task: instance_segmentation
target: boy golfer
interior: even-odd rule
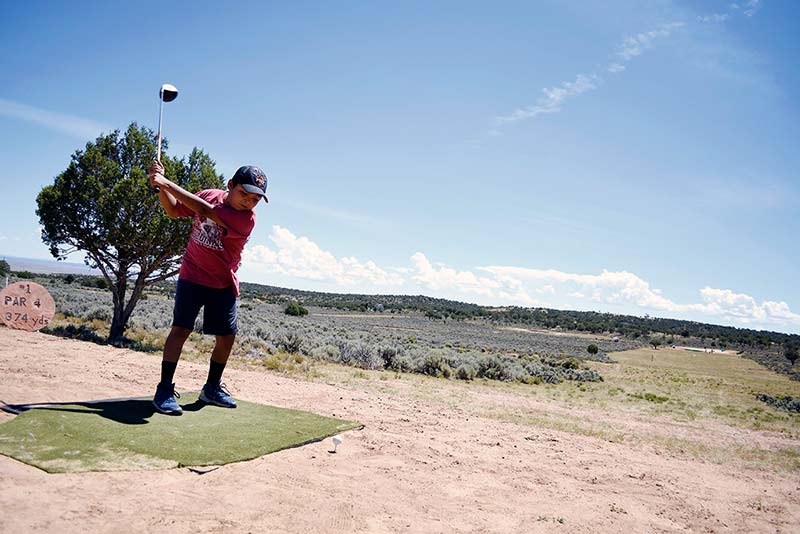
[[[239,285],[236,273],[240,263],[241,253],[255,225],[254,209],[262,198],[268,202],[266,195],[267,177],[260,168],[252,166],[241,166],[227,183],[228,191],[213,189],[200,191],[196,195],[186,191],[166,178],[162,164],[155,160],[150,170],[150,184],[159,188],[159,200],[169,217],[193,217],[194,223],[181,266],[176,291],[172,327],[164,346],[161,376],[153,401],[156,410],[165,414],[182,415],[173,378],[183,345],[192,331],[200,308],[204,307],[203,332],[217,337],[211,357],[207,381],[200,394],[201,401],[223,407],[236,408],[236,402],[221,382],[221,377],[231,351],[237,330],[237,311],[236,300],[239,293]]]

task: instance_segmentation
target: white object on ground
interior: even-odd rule
[[[334,446],[334,450],[332,452],[336,453],[336,449],[338,445],[342,443],[343,439],[341,436],[337,435],[332,437],[332,442]]]

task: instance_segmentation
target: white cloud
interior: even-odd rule
[[[270,236],[271,246],[260,245],[248,246],[243,256],[243,265],[252,273],[277,274],[296,279],[334,284],[346,291],[354,289],[365,292],[404,292],[408,294],[422,293],[441,298],[448,298],[490,305],[550,306],[564,308],[601,310],[635,314],[648,313],[693,320],[704,320],[754,328],[773,328],[800,332],[800,314],[793,312],[786,302],[767,300],[759,302],[754,297],[728,289],[705,287],[698,291],[698,302],[678,303],[665,296],[664,292],[637,275],[627,271],[603,271],[598,274],[571,273],[552,269],[536,269],[512,266],[487,266],[464,270],[432,261],[421,251],[410,256],[410,265],[390,268],[381,267],[371,260],[364,261],[354,257],[337,257],[306,237],[296,235],[282,226],[273,226]],[[547,297],[546,304],[531,295]]]
[[[541,114],[560,112],[562,103],[567,99],[595,89],[602,80],[595,74],[588,75],[579,74],[574,81],[566,81],[555,87],[541,89],[544,95],[537,100],[536,104],[518,109],[507,115],[497,117],[495,122],[499,125],[532,118]]]
[[[540,293],[547,294],[555,294],[555,289],[553,285],[547,284],[537,289],[536,291]]]
[[[602,78],[595,73],[590,74],[577,74],[575,81],[565,81],[556,86],[542,89],[543,95],[533,104],[525,107],[519,108],[508,114],[495,117],[495,124],[499,126],[523,120],[531,119],[543,114],[557,113],[562,110],[562,105],[567,99],[575,97],[595,89],[603,82]],[[641,55],[645,50],[651,47],[654,40],[671,35],[674,31],[683,26],[683,22],[664,23],[655,30],[638,34],[624,39],[616,55],[623,62],[629,61],[634,57]],[[614,62],[607,66],[605,70],[611,73],[618,73],[625,70],[625,66],[619,62]]]
[[[728,18],[728,14],[719,14],[715,13],[710,15],[698,16],[697,19],[699,22],[708,23],[720,23],[725,22]]]
[[[753,16],[759,9],[761,4],[760,0],[748,0],[744,5],[744,9],[743,13],[748,17]]]
[[[699,291],[704,304],[698,305],[705,313],[721,316],[745,324],[800,324],[800,314],[793,313],[786,302],[764,301],[759,303],[752,297],[748,295],[734,292],[728,289],[720,289],[705,287]]]
[[[740,12],[748,17],[752,17],[761,7],[761,0],[747,0],[742,3],[732,3],[728,4],[729,11],[734,12]],[[724,22],[728,19],[729,15],[728,13],[716,14],[696,17],[698,21],[706,23],[717,23]]]
[[[800,329],[800,314],[793,313],[786,302],[766,301],[759,302],[751,296],[726,289],[704,288],[699,291],[700,302],[684,304],[677,303],[663,296],[662,290],[651,287],[649,283],[632,273],[624,271],[616,272],[604,271],[598,275],[570,273],[554,270],[545,270],[503,266],[491,266],[480,269],[499,276],[512,277],[519,281],[524,291],[543,292],[539,289],[548,288],[548,293],[556,295],[560,294],[572,298],[615,305],[631,304],[648,311],[667,312],[674,316],[703,316],[720,319],[726,322],[753,327],[791,327],[796,330]]]
[[[673,22],[663,24],[656,29],[648,32],[644,32],[624,39],[616,55],[624,61],[629,61],[633,58],[640,55],[647,49],[651,47],[654,40],[661,38],[670,36],[676,30],[685,24],[682,22]]]
[[[36,108],[28,105],[0,98],[0,115],[39,124],[52,130],[85,140],[95,138],[103,132],[108,132],[114,130],[108,126],[98,122],[69,115]]]
[[[412,279],[434,290],[446,290],[450,289],[487,296],[491,296],[493,292],[501,287],[497,281],[486,277],[479,277],[469,271],[460,271],[447,267],[442,264],[432,265],[423,253],[417,252],[410,258],[415,269]]]
[[[332,282],[346,286],[372,286],[391,287],[403,285],[403,279],[400,275],[383,270],[370,260],[362,261],[354,257],[346,257],[338,258],[329,252],[322,249],[307,237],[295,235],[287,229],[277,225],[272,227],[272,232],[269,238],[275,245],[275,250],[265,245],[254,245],[246,248],[243,255],[243,265],[257,272],[276,273],[303,279]]]

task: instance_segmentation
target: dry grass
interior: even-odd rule
[[[484,404],[481,414],[486,417],[595,437],[609,441],[653,447],[675,455],[718,463],[738,462],[753,467],[800,471],[800,417],[776,410],[755,399],[757,393],[800,396],[800,384],[767,369],[752,361],[730,354],[705,354],[669,349],[639,349],[612,354],[616,364],[590,363],[606,378],[604,383],[564,384],[532,387],[508,384],[509,392],[538,401],[545,401],[545,405]]]
[[[396,375],[385,371],[363,371],[328,363],[315,363],[316,380],[357,387],[372,394],[409,396],[416,401],[464,410],[473,416],[511,422],[526,427],[551,429],[659,451],[677,457],[779,471],[800,471],[800,417],[776,410],[754,399],[757,393],[800,396],[800,385],[749,360],[727,354],[702,354],[670,349],[642,349],[612,354],[617,364],[590,363],[606,378],[602,383],[572,383],[532,385],[484,380],[469,382],[439,379],[415,374]]]

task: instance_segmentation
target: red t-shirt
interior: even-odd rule
[[[202,218],[182,203],[178,202],[177,209],[180,217],[194,217],[194,223],[180,269],[179,278],[208,287],[219,289],[233,286],[234,295],[239,296],[239,285],[236,273],[240,264],[242,251],[255,225],[255,214],[253,210],[240,211],[223,204],[226,192],[218,189],[201,190],[196,195],[214,206],[217,214],[227,227],[223,228],[211,219]]]

